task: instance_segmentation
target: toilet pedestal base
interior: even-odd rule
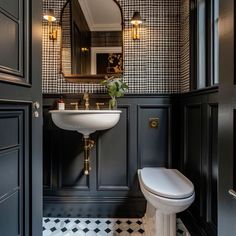
[[[147,208],[145,216],[143,220],[144,222],[145,236],[176,236],[176,214],[170,214],[168,215],[163,213],[157,209],[156,209],[149,203],[147,203]]]

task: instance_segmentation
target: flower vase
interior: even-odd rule
[[[112,110],[116,110],[117,108],[117,102],[116,98],[111,98],[109,101],[109,109]]]

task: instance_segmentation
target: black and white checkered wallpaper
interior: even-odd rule
[[[190,89],[190,35],[189,30],[190,30],[189,26],[190,20],[190,1],[188,0],[181,0],[180,19],[180,74],[181,92],[188,92]]]
[[[129,93],[179,93],[185,85],[181,81],[182,76],[185,72],[180,65],[183,61],[182,59],[184,52],[181,53],[181,43],[180,22],[184,22],[180,20],[181,4],[181,0],[117,0],[122,7],[124,19],[124,72],[124,80],[129,84]],[[43,93],[80,93],[86,91],[93,93],[105,93],[104,87],[99,85],[77,84],[69,83],[59,74],[60,64],[60,29],[57,21],[55,24],[59,31],[59,38],[55,41],[49,41],[47,33],[47,23],[43,21]],[[145,21],[144,22],[141,29],[141,41],[133,41],[131,37],[131,27],[129,20],[132,16],[134,11],[139,11]],[[55,12],[57,19],[59,19],[60,11],[67,0],[43,0],[43,9],[44,13],[48,8],[53,8]],[[184,80],[188,77],[184,75]]]

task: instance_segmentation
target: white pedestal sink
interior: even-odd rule
[[[121,111],[119,110],[51,110],[50,113],[51,113],[53,122],[60,128],[66,130],[78,131],[80,133],[84,135],[84,138],[88,138],[90,134],[94,132],[99,130],[103,130],[111,128],[117,124],[120,118]]]

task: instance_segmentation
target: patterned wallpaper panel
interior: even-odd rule
[[[129,84],[129,93],[176,93],[180,92],[182,87],[186,87],[186,82],[185,69],[180,65],[183,61],[187,61],[184,55],[187,48],[181,47],[181,43],[188,37],[180,32],[180,14],[183,10],[180,11],[181,0],[117,0],[123,9],[124,23],[124,80]],[[60,29],[58,25],[58,20],[55,24],[59,31],[59,38],[54,42],[48,40],[47,31],[47,23],[43,21],[43,93],[80,93],[86,91],[93,93],[105,93],[104,87],[99,85],[77,84],[69,83],[59,74],[60,56]],[[141,41],[133,41],[131,37],[131,26],[129,22],[132,16],[134,11],[139,11],[144,20],[141,29]],[[43,0],[43,8],[44,12],[49,8],[53,8],[55,12],[57,19],[59,19],[60,12],[66,0]],[[181,80],[182,76],[184,79],[183,83]]]
[[[190,27],[189,29],[190,23],[190,1],[188,0],[181,0],[180,21],[180,80],[181,92],[188,92],[190,89],[190,37],[190,31],[189,33]]]

